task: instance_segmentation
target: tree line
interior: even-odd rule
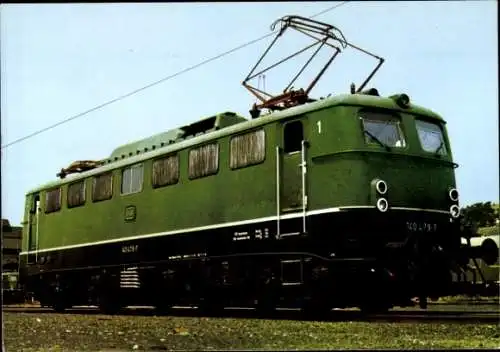
[[[493,203],[489,201],[487,202],[479,202],[462,208],[463,222],[465,225],[472,226],[476,228],[493,227],[500,228],[500,204]]]

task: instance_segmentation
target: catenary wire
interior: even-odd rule
[[[252,40],[234,48],[213,57],[207,59],[196,64],[149,84],[113,99],[82,112],[65,119],[27,135],[19,138],[2,146],[1,150],[45,132],[95,111],[131,96],[152,87],[195,69],[201,66],[209,63],[251,45],[263,40],[275,34],[278,30],[276,30],[256,39]],[[339,3],[309,17],[310,18],[314,18],[333,10],[348,3],[349,1]]]

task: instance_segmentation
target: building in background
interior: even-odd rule
[[[7,219],[1,219],[2,245],[2,283],[3,303],[10,303],[24,300],[24,297],[19,289],[18,283],[19,254],[21,249],[22,231],[22,227],[16,226],[11,226]]]

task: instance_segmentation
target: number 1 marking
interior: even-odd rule
[[[318,128],[318,133],[321,134],[321,121],[319,121],[317,122]]]

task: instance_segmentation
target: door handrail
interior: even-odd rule
[[[39,237],[39,218],[40,210],[39,203],[40,201],[36,202],[35,201],[36,211],[36,233],[35,252],[35,263],[39,262],[38,261]]]
[[[281,163],[280,154],[280,147],[276,145],[276,199],[277,209],[276,207],[277,215],[277,229],[276,238],[279,238],[280,234],[280,222],[281,204],[280,200],[281,194],[280,185],[281,181],[280,168],[280,161]]]
[[[302,178],[302,208],[303,214],[302,219],[303,227],[303,231],[304,235],[307,231],[306,224],[306,214],[307,204],[306,181],[307,165],[305,152],[306,153],[307,142],[306,140],[302,140],[301,145],[301,156]]]

